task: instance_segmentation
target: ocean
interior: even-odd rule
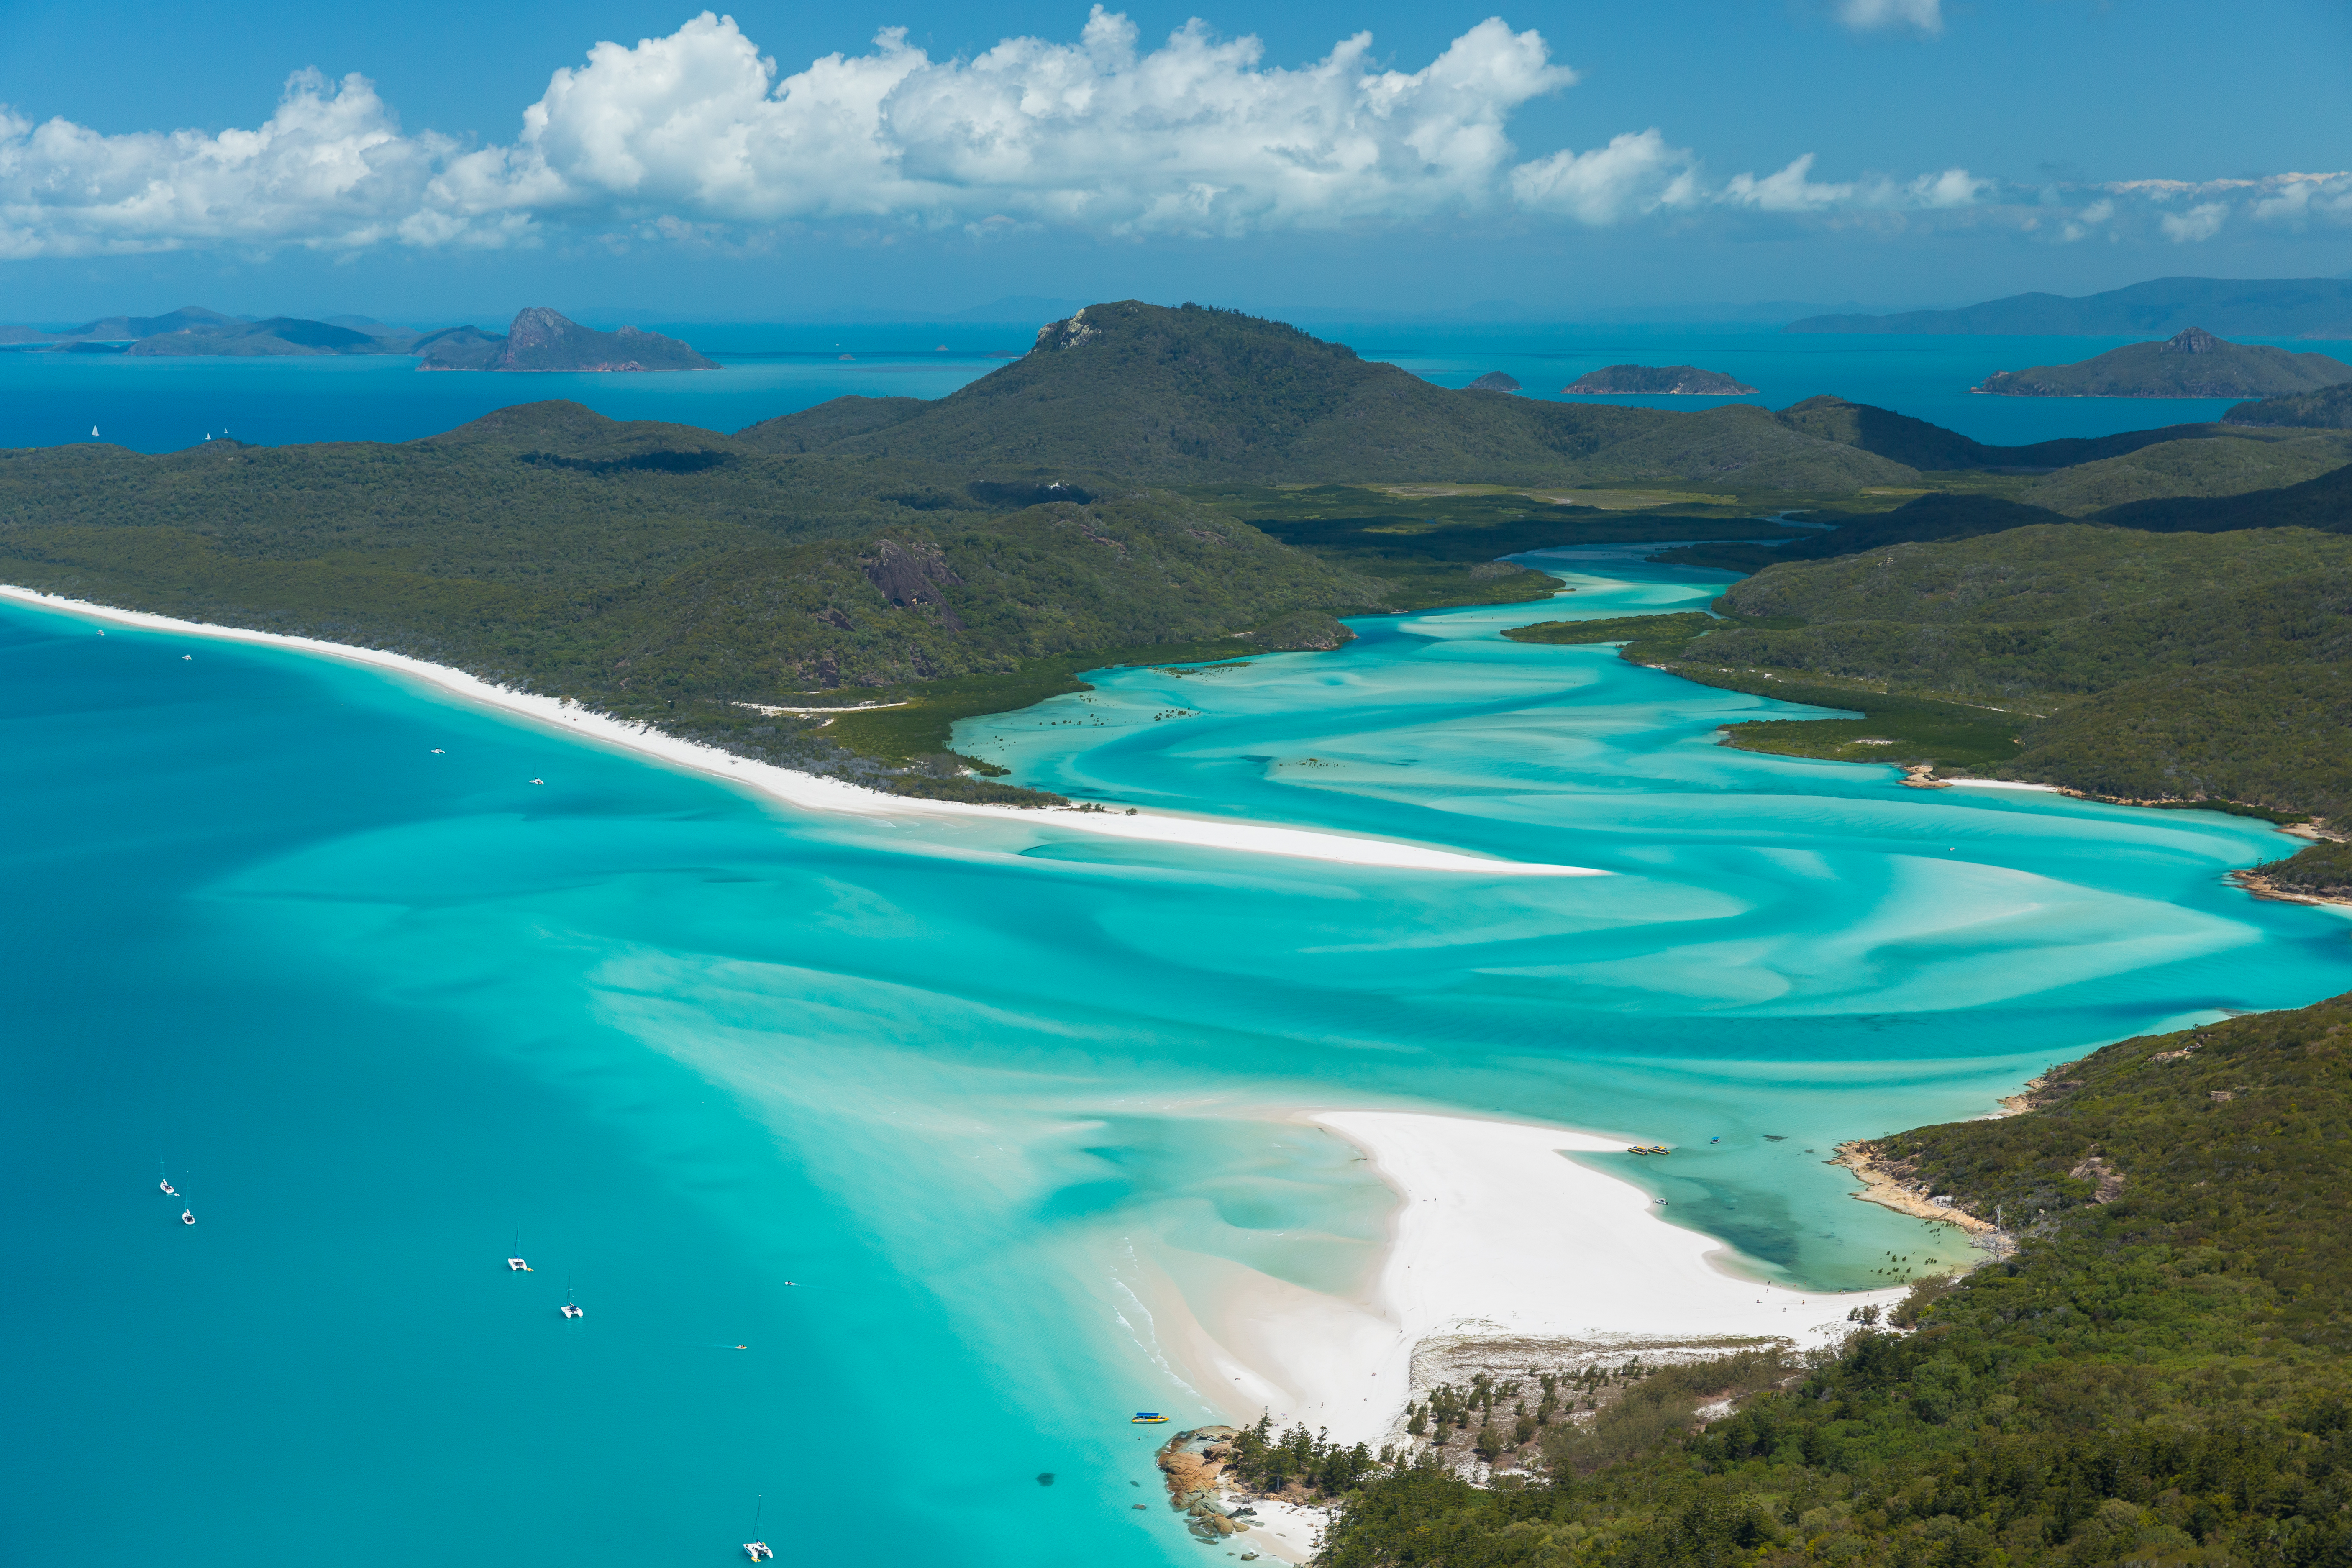
[[[406,441],[444,431],[503,405],[543,398],[572,399],[615,418],[664,420],[730,432],[842,395],[940,397],[989,373],[1028,347],[1037,324],[807,327],[676,322],[647,325],[687,339],[725,365],[724,371],[651,374],[426,373],[404,356],[274,359],[144,358],[0,350],[0,448],[100,439],[147,452],[178,449],[222,434],[265,446],[334,440]],[[1550,398],[1583,373],[1616,363],[1688,363],[1726,373],[1759,390],[1748,399],[1606,398],[1591,401],[1686,408],[1738,400],[1779,407],[1824,392],[1909,414],[1990,443],[2008,445],[2219,418],[2236,400],[2044,399],[1972,395],[1966,390],[1996,371],[2079,361],[2134,339],[1813,336],[1755,328],[1336,325],[1315,325],[1315,333],[1453,387],[1498,369],[1522,383],[1525,395]],[[2279,340],[2281,346],[2352,360],[2352,344]]]
[[[1136,1409],[1248,1419],[1190,1381],[1160,1336],[1170,1291],[1212,1292],[1238,1268],[1343,1294],[1366,1278],[1392,1202],[1344,1142],[1282,1120],[1297,1106],[1404,1105],[1623,1130],[1683,1147],[1674,1164],[1586,1157],[1671,1199],[1674,1221],[1724,1239],[1759,1279],[1845,1288],[1924,1227],[1844,1197],[1829,1143],[1984,1110],[2029,1074],[2108,1037],[2352,990],[2343,917],[2241,895],[2220,874],[2293,847],[2263,825],[2213,814],[2136,812],[2013,791],[1903,789],[1892,770],[1745,754],[1711,743],[1720,723],[1784,708],[1622,664],[1608,649],[1520,646],[1496,634],[1538,613],[1599,616],[1703,604],[1723,578],[1583,550],[1533,557],[1579,589],[1557,608],[1486,608],[1357,621],[1358,643],[1209,671],[1117,670],[1088,692],[964,726],[957,740],[1034,782],[1101,800],[1359,832],[1613,872],[1573,880],[1380,870],[1069,835],[1046,819],[846,819],[801,812],[331,660],[0,607],[0,790],[18,827],[3,854],[13,1022],[0,1061],[15,1288],[1,1295],[11,1562],[162,1550],[192,1565],[280,1561],[324,1549],[358,1563],[720,1562],[752,1526],[798,1561],[1181,1562],[1199,1551],[1161,1504]]]

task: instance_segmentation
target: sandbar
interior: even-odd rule
[[[1756,1282],[1728,1271],[1729,1251],[1714,1238],[1668,1224],[1640,1188],[1563,1157],[1569,1152],[1620,1152],[1639,1139],[1516,1121],[1393,1110],[1326,1110],[1295,1116],[1359,1147],[1399,1198],[1376,1277],[1357,1300],[1307,1290],[1250,1270],[1202,1315],[1160,1314],[1161,1345],[1239,1420],[1255,1419],[1261,1405],[1277,1420],[1328,1428],[1332,1441],[1381,1444],[1403,1409],[1415,1345],[1438,1334],[1611,1342],[1784,1340],[1801,1347],[1824,1344],[1850,1331],[1853,1308],[1899,1301],[1904,1289],[1811,1293]]]
[[[1043,837],[1060,833],[1241,852],[1354,866],[1498,877],[1600,877],[1612,874],[1598,868],[1497,859],[1397,840],[1160,811],[1045,811],[894,795],[743,757],[588,709],[570,700],[516,691],[457,669],[399,654],[318,639],[191,621],[57,596],[0,584],[0,598],[122,626],[247,644],[284,647],[403,675],[482,707],[719,779],[800,810],[906,819],[951,817],[992,819],[1030,826]]]

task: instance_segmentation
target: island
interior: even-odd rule
[[[2121,336],[2145,333],[2171,334],[2199,322],[2229,335],[2352,340],[2352,277],[2283,279],[2223,279],[2187,277],[2159,279],[2083,297],[2030,292],[1955,310],[1915,310],[1885,315],[1840,314],[1804,318],[1783,327],[1784,332],[1946,335]]]
[[[114,316],[52,332],[30,326],[0,326],[0,344],[26,353],[116,353],[137,357],[289,357],[342,355],[415,356],[425,370],[627,372],[718,369],[721,366],[678,340],[625,326],[612,333],[587,329],[545,307],[520,310],[507,334],[492,334],[468,325],[422,332],[351,315],[325,321],[287,316],[257,318],[229,316],[203,307],[187,306],[156,317]]]
[[[1754,395],[1759,390],[1725,374],[1687,365],[1658,367],[1620,363],[1589,373],[1562,390],[1569,395],[1734,396]]]
[[[503,336],[491,335],[470,326],[447,329],[421,338],[411,350],[424,370],[510,372],[641,372],[714,370],[723,367],[678,340],[626,325],[610,333],[581,326],[548,308],[520,310]]]
[[[1477,391],[1515,392],[1522,385],[1517,379],[1503,372],[1488,372],[1468,384],[1465,390]]]
[[[2232,343],[2198,327],[2189,327],[2166,342],[2131,344],[2075,363],[1997,372],[1970,391],[1995,395],[2057,397],[2074,396],[2166,398],[2260,398],[2312,391],[2352,380],[2352,366],[2318,353],[2297,353],[2268,345]]]

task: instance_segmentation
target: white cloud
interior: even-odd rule
[[[597,47],[583,68],[558,72],[514,144],[458,159],[435,188],[437,203],[455,212],[654,207],[735,223],[909,216],[950,222],[1013,216],[1115,233],[1168,230],[1218,233],[1426,215],[1486,200],[1512,156],[1504,124],[1519,104],[1572,83],[1538,34],[1483,21],[1417,73],[1374,68],[1369,33],[1343,40],[1323,59],[1299,70],[1265,67],[1256,38],[1220,39],[1196,20],[1140,53],[1134,24],[1097,5],[1076,45],[1012,38],[970,60],[934,61],[891,28],[864,56],[830,56],[775,84],[775,68],[730,19],[705,14],[666,38]]]
[[[1811,213],[1848,203],[1857,195],[1860,187],[1853,184],[1825,184],[1813,182],[1808,177],[1816,155],[1807,153],[1775,173],[1760,179],[1750,174],[1738,174],[1729,181],[1718,198],[1728,204],[1779,213]]]
[[[1907,26],[1929,36],[1940,35],[1943,26],[1939,0],[1842,0],[1838,7],[1839,19],[1847,26],[1863,31]]]
[[[2313,220],[2352,222],[2352,174],[2340,173],[2326,174],[2291,174],[2277,177],[2274,194],[2253,203],[2251,215],[2259,221],[2282,222],[2300,229]]]
[[[1579,153],[1565,150],[1511,170],[1510,185],[1514,199],[1531,211],[1561,213],[1587,225],[1604,226],[1664,206],[1688,206],[1697,198],[1696,163],[1688,150],[1671,148],[1655,127],[1640,132],[1618,134],[1607,146]]]
[[[294,75],[271,117],[257,129],[104,135],[59,118],[38,124],[0,107],[0,258],[196,248],[512,247],[566,233],[593,243],[772,244],[779,226],[827,224],[885,238],[921,230],[981,237],[1057,229],[1106,236],[1205,235],[1406,224],[1486,214],[1602,227],[1664,213],[1740,212],[1780,222],[2035,232],[2051,207],[2074,208],[2056,238],[2207,239],[2242,208],[2265,223],[2352,222],[2352,174],[2294,174],[2201,183],[2157,179],[2031,191],[1955,168],[1817,181],[1810,152],[1771,173],[1709,182],[1696,155],[1655,127],[1523,159],[1507,135],[1516,110],[1575,81],[1542,36],[1491,18],[1467,29],[1417,71],[1383,67],[1360,34],[1298,68],[1268,66],[1255,37],[1223,38],[1193,21],[1146,49],[1133,22],[1097,5],[1074,42],[1012,37],[972,58],[936,60],[889,28],[864,53],[830,55],[787,74],[729,18],[705,12],[664,37],[596,45],[580,65],[555,71],[509,142],[470,148],[430,132],[409,134],[365,79]],[[1852,0],[1843,14],[1855,26],[1939,26],[1940,12],[1924,0]]]
[[[2230,208],[2223,203],[2207,203],[2196,205],[2184,214],[2163,213],[2159,216],[2159,224],[2166,237],[2176,244],[2195,243],[2211,238],[2221,230]]]
[[[435,166],[452,148],[444,137],[404,138],[394,117],[365,79],[353,74],[336,85],[310,70],[291,77],[274,115],[257,130],[103,135],[58,118],[37,125],[0,109],[0,258],[137,253],[195,244],[291,243],[327,249],[363,247],[387,239],[400,215],[415,207]]]
[[[2060,237],[2062,242],[2072,243],[2085,237],[2094,228],[2108,223],[2116,215],[2116,203],[2111,199],[2103,199],[2085,205],[2075,212],[2061,229]]]

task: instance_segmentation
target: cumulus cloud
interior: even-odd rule
[[[1515,168],[1509,176],[1513,197],[1528,211],[1561,213],[1587,225],[1605,226],[1664,206],[1689,206],[1699,198],[1696,160],[1688,150],[1670,147],[1656,128],[1617,135],[1606,146],[1579,153],[1566,149]]]
[[[194,248],[494,247],[543,243],[548,237],[726,244],[793,224],[988,235],[1046,226],[1103,236],[1212,235],[1490,218],[1601,226],[1711,211],[1790,223],[2038,228],[2053,205],[2072,212],[2059,235],[2208,239],[2238,212],[2279,225],[2352,221],[2352,174],[2294,174],[2200,184],[2150,179],[2061,190],[2009,186],[1963,169],[1819,179],[1811,152],[1771,172],[1710,180],[1697,154],[1655,127],[1524,157],[1507,134],[1515,111],[1576,81],[1542,36],[1492,17],[1467,29],[1419,70],[1383,66],[1360,33],[1300,68],[1269,66],[1255,37],[1223,38],[1196,20],[1147,48],[1129,18],[1096,6],[1074,42],[1013,37],[970,58],[936,59],[888,28],[865,52],[832,54],[787,74],[729,18],[706,12],[663,37],[595,45],[581,64],[555,71],[510,141],[473,147],[431,132],[409,133],[364,78],[298,73],[257,129],[103,135],[59,118],[40,123],[0,108],[0,258]],[[1940,26],[1933,0],[1851,0],[1843,13],[1854,26]]]
[[[511,143],[461,152],[444,138],[405,138],[367,82],[352,77],[330,97],[324,82],[298,77],[268,127],[219,137],[104,137],[61,121],[0,122],[0,229],[16,254],[173,247],[237,237],[310,245],[360,244],[387,237],[419,246],[513,243],[552,221],[758,225],[843,218],[962,224],[1010,217],[1112,233],[1215,233],[1424,216],[1495,200],[1515,153],[1504,127],[1516,108],[1574,82],[1538,33],[1482,21],[1417,72],[1380,68],[1362,33],[1301,69],[1265,66],[1256,38],[1222,39],[1195,21],[1144,51],[1133,23],[1097,5],[1076,44],[1013,37],[973,58],[936,61],[888,28],[866,54],[833,54],[783,78],[731,18],[704,13],[666,37],[596,45],[583,66],[556,71]]]
[[[1943,26],[1939,0],[1842,0],[1838,7],[1838,18],[1847,26],[1859,30],[1874,30],[1893,27],[1909,27],[1930,36],[1940,35]]]
[[[2192,207],[2183,214],[2164,213],[2159,216],[2160,227],[2167,237],[2176,244],[2201,242],[2216,236],[2223,227],[2229,213],[2228,205],[2221,203],[2204,203]]]
[[[0,258],[124,253],[199,244],[291,242],[328,249],[362,247],[384,241],[454,146],[444,138],[402,136],[396,119],[365,79],[353,74],[334,85],[314,71],[292,76],[273,116],[257,130],[104,135],[59,119],[38,124],[0,110]]]

